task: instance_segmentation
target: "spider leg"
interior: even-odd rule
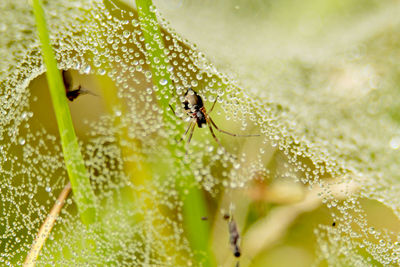
[[[218,127],[209,115],[208,118],[212,124],[216,129],[217,130],[220,132],[233,136],[238,137],[246,137],[261,136],[259,135],[241,135],[228,132],[224,130],[218,128]]]
[[[186,154],[187,156],[188,151],[187,147],[189,144],[192,138],[196,124],[192,122],[191,121],[191,125],[194,125],[191,128],[190,132],[189,137],[185,145]],[[189,131],[190,126],[188,129]]]
[[[196,124],[194,123],[192,123],[193,127],[192,125],[191,129],[188,140],[187,139],[187,144],[189,144],[193,135]]]
[[[217,96],[211,108],[208,113],[211,113],[217,101],[218,97],[219,96]]]
[[[178,143],[180,143],[184,138],[187,134],[189,130],[192,126],[193,125],[193,121],[190,121],[190,122],[185,132],[182,136],[177,142]]]
[[[174,115],[178,117],[175,112],[172,106],[169,104],[169,106],[171,109]]]
[[[207,124],[213,137],[217,143],[221,146],[222,146],[222,145],[218,139],[215,135],[214,130],[213,132],[212,126],[209,119],[211,118],[208,118],[210,117],[206,118]]]
[[[171,109],[174,115],[178,118],[182,120],[185,120],[181,117],[177,116],[177,113],[176,115],[175,111],[171,105],[169,103],[169,106]]]

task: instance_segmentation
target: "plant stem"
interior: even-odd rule
[[[90,184],[90,180],[81,154],[75,133],[65,93],[65,89],[62,80],[60,72],[57,67],[57,64],[51,44],[46,24],[44,11],[40,0],[33,0],[33,8],[39,37],[42,49],[42,53],[47,70],[46,74],[56,117],[62,145],[64,159],[74,195],[74,199],[78,207],[82,221],[86,226],[96,221],[95,196]]]
[[[163,110],[163,115],[164,121],[168,121],[175,124],[176,128],[183,130],[181,126],[176,124],[167,114],[170,112],[169,107],[169,99],[171,99],[173,90],[173,84],[168,71],[168,62],[164,52],[164,45],[160,29],[155,12],[155,7],[150,0],[136,0],[136,4],[139,16],[140,24],[145,41],[146,56],[150,63],[150,67],[152,74],[153,84],[160,89],[155,92],[158,96],[160,106]],[[183,188],[179,188],[180,197],[183,201],[184,226],[190,243],[192,248],[195,252],[201,252],[205,253],[205,258],[203,253],[195,253],[197,262],[202,262],[203,266],[214,266],[215,262],[214,257],[209,247],[210,230],[208,225],[201,221],[201,217],[207,214],[206,202],[202,193],[199,188],[193,187],[186,190]],[[189,177],[177,177],[177,180],[186,179],[194,182],[194,176]],[[170,146],[171,155],[175,153],[174,147]]]
[[[173,85],[169,74],[167,70],[168,66],[166,57],[164,54],[164,45],[160,29],[155,12],[154,13],[155,6],[153,5],[151,0],[136,0],[136,6],[137,6],[141,29],[145,40],[146,56],[149,61],[152,74],[152,78],[154,85],[162,89],[157,92],[161,96],[159,102],[164,112],[168,112],[169,100],[172,95],[167,88]]]
[[[51,210],[49,214],[43,223],[39,230],[32,246],[27,256],[23,265],[25,267],[32,267],[36,265],[36,261],[39,254],[54,225],[63,205],[71,190],[71,183],[69,182],[64,188],[57,199]]]

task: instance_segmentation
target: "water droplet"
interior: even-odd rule
[[[24,121],[27,117],[28,119],[28,113],[27,112],[23,112],[21,116],[21,117]]]
[[[152,75],[151,71],[146,71],[145,74],[146,78],[150,79],[152,76]]]
[[[164,85],[163,86],[167,85],[168,82],[167,79],[163,79],[165,78],[162,79],[159,81],[160,85]]]
[[[123,34],[124,38],[128,38],[130,36],[130,32],[126,30],[126,31],[123,32]]]
[[[153,5],[152,4],[149,8],[150,11],[152,12],[156,12],[157,10],[155,6]]]
[[[400,147],[400,136],[395,136],[397,137],[394,137],[391,139],[389,144],[392,149],[399,149]]]
[[[90,73],[91,69],[90,65],[88,65],[83,69],[83,73],[88,74]]]
[[[98,72],[100,75],[103,75],[107,72],[103,69],[99,69]]]

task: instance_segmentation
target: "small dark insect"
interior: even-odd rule
[[[206,221],[208,220],[208,217],[204,216],[205,217],[201,217],[201,220]]]
[[[333,222],[332,225],[334,228],[336,226],[336,222]]]
[[[241,253],[239,245],[240,237],[236,222],[235,221],[232,216],[225,214],[223,217],[223,219],[228,221],[228,228],[230,236],[230,239],[229,239],[233,254],[237,258],[241,256]]]
[[[68,71],[62,70],[62,73],[63,81],[65,88],[66,92],[66,96],[70,102],[76,99],[79,95],[83,94],[87,94],[96,95],[88,90],[81,88],[81,85],[74,89],[72,89],[72,77],[70,73]]]
[[[260,136],[258,135],[241,135],[228,132],[224,130],[218,128],[218,127],[209,115],[212,111],[216,103],[217,99],[214,102],[209,112],[207,113],[202,100],[201,96],[196,93],[193,89],[189,88],[186,92],[184,96],[185,99],[183,103],[185,112],[192,118],[187,129],[182,137],[178,142],[182,141],[185,136],[189,133],[189,138],[188,136],[187,144],[189,144],[193,135],[194,130],[196,125],[201,129],[204,125],[208,125],[210,131],[213,137],[218,144],[222,146],[218,138],[214,135],[213,127],[218,131],[232,136],[239,137],[247,137]],[[174,110],[170,104],[170,107],[174,113],[176,115]]]

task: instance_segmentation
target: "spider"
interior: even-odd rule
[[[89,94],[97,96],[95,94],[88,90],[81,88],[81,85],[74,89],[72,89],[72,77],[70,73],[68,71],[62,70],[62,73],[63,81],[65,88],[66,92],[66,96],[70,102],[76,99],[79,95],[84,94]]]
[[[186,92],[184,96],[184,101],[183,103],[185,112],[189,115],[191,119],[187,129],[181,138],[178,142],[182,141],[185,136],[189,133],[187,144],[189,144],[193,135],[194,130],[196,125],[201,128],[205,125],[207,125],[213,137],[218,144],[222,146],[219,140],[216,136],[214,132],[213,127],[218,131],[232,136],[239,137],[245,137],[260,136],[258,135],[242,135],[231,133],[221,129],[217,126],[213,120],[209,115],[212,111],[215,105],[218,98],[216,98],[209,112],[207,113],[202,100],[201,96],[196,93],[193,89],[189,88]],[[170,105],[172,111],[176,116],[176,114],[172,106]]]

